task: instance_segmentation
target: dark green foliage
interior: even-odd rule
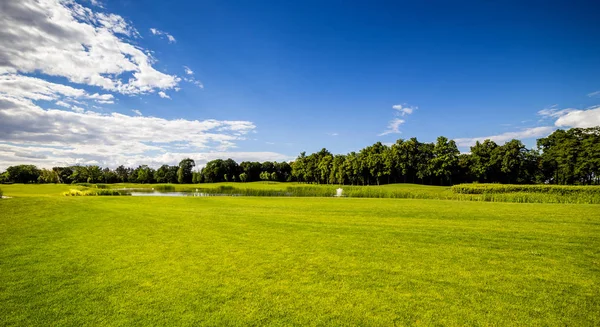
[[[129,181],[129,177],[131,169],[129,168],[124,167],[123,164],[115,169],[115,174],[116,174],[119,181],[120,182],[124,183]]]
[[[157,169],[154,173],[154,180],[158,183],[176,183],[178,182],[177,178],[177,174],[179,167],[175,166],[164,165]]]
[[[595,127],[586,129],[574,128],[566,131],[562,130],[558,130],[547,137],[537,140],[538,146],[542,152],[541,157],[541,172],[544,181],[554,184],[600,184],[600,127]]]
[[[155,178],[154,180],[155,173],[154,169],[151,168],[146,165],[142,165],[135,169],[132,175],[135,177],[135,182],[144,184],[148,183],[147,184],[156,182]]]
[[[20,165],[8,167],[6,171],[9,181],[15,183],[33,183],[37,182],[41,172],[36,166],[32,165]]]
[[[0,173],[0,183],[8,183],[10,182],[10,178],[8,174],[8,172],[2,172],[4,173]]]
[[[184,159],[179,163],[179,167],[177,173],[177,181],[180,183],[191,183],[193,177],[192,170],[194,166],[195,168],[195,164],[194,160],[187,158],[188,159]]]
[[[70,179],[72,183],[97,183],[103,181],[103,173],[101,167],[94,165],[89,166],[75,166],[71,167],[72,173],[69,179]]]

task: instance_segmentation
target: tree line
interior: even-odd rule
[[[120,166],[113,170],[96,166],[55,167],[51,169],[39,169],[32,165],[11,166],[0,177],[0,182],[35,183],[120,183],[124,182],[139,183],[212,183],[216,182],[291,181],[324,184],[376,185],[391,183],[415,183],[435,185],[447,185],[470,182],[524,184],[544,183],[557,184],[600,184],[600,127],[557,130],[547,137],[537,140],[537,149],[527,149],[521,141],[514,139],[502,145],[490,140],[478,142],[470,148],[470,152],[461,154],[455,142],[442,136],[432,143],[421,142],[414,138],[406,140],[400,139],[390,146],[378,142],[357,152],[351,152],[345,155],[331,153],[326,149],[308,155],[303,151],[293,162],[256,162],[244,161],[239,164],[231,159],[210,161],[200,170],[192,171],[196,163],[191,159],[184,159],[176,166],[163,165],[156,170],[144,164],[134,169]]]

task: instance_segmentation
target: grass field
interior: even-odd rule
[[[598,205],[492,203],[430,200],[265,197],[152,198],[134,197],[60,197],[71,185],[2,185],[8,199],[0,200],[0,326],[211,325],[261,326],[266,325],[352,325],[375,326],[398,325],[545,325],[600,326],[600,211]]]

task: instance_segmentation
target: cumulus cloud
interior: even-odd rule
[[[390,134],[400,134],[401,132],[399,129],[401,125],[405,123],[405,120],[397,117],[403,117],[411,114],[418,108],[411,106],[398,104],[391,107],[395,110],[394,114],[395,118],[388,122],[387,129],[377,136],[382,136]]]
[[[185,66],[183,66],[186,74],[189,75],[193,75],[194,73],[189,67]]]
[[[586,109],[578,109],[572,108],[560,109],[553,107],[541,110],[537,113],[545,119],[556,119],[554,125],[558,127],[562,127],[569,128],[573,127],[578,128],[584,128],[600,126],[600,104]]]
[[[0,118],[0,170],[15,164],[29,163],[44,167],[80,164],[95,164],[112,167],[122,164],[129,166],[175,164],[185,157],[193,158],[201,165],[209,160],[229,157],[239,160],[290,160],[287,156],[271,152],[234,152],[238,142],[246,139],[246,134],[255,132],[255,125],[250,121],[169,119],[145,116],[137,109],[131,110],[132,114],[108,113],[97,105],[114,103],[116,99],[112,93],[139,94],[157,93],[160,97],[169,98],[165,90],[178,90],[179,77],[157,71],[153,66],[156,61],[147,50],[129,41],[139,37],[139,33],[120,16],[96,12],[72,0],[34,0],[0,1]],[[202,87],[201,83],[188,73],[187,81]]]
[[[591,127],[600,126],[600,105],[586,109],[582,110],[571,109],[567,111],[563,111],[561,115],[560,114],[555,122],[555,126],[560,127],[568,127],[587,128]]]
[[[158,71],[152,65],[157,61],[144,49],[131,43],[129,39],[138,37],[139,33],[119,15],[97,12],[72,0],[22,0],[18,1],[2,1],[0,13],[0,47],[0,74],[37,73],[66,78],[69,82],[100,87],[106,90],[128,94],[137,94],[175,88],[180,81],[179,77]]]
[[[162,36],[166,37],[167,38],[169,43],[175,43],[176,41],[176,39],[170,34],[166,32],[159,30],[155,28],[150,28],[150,30],[153,35]]]
[[[169,157],[174,153],[172,160],[181,159],[179,153],[193,154],[197,157],[205,156],[202,152],[214,152],[216,156],[223,151],[235,148],[235,141],[245,140],[245,135],[255,129],[255,125],[247,121],[235,121],[168,119],[135,115],[131,116],[117,113],[103,114],[73,106],[72,111],[41,108],[29,99],[0,95],[0,144],[5,151],[0,151],[0,165],[24,161],[15,157],[15,153],[27,153],[46,157],[44,163],[50,164],[69,163],[94,163],[111,166],[123,163],[161,162],[162,158]]]

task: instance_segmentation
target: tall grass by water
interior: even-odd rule
[[[343,188],[343,197],[360,198],[432,199],[445,200],[489,202],[542,203],[600,204],[600,186],[567,186],[545,185],[513,185],[491,184],[463,184],[450,187],[418,185],[414,184],[392,184],[376,186],[322,185],[294,183],[270,183],[257,182],[251,183],[180,184],[116,184],[112,185],[100,184],[74,185],[54,184],[32,185],[16,184],[3,186],[5,194],[12,197],[29,196],[48,196],[66,194],[70,196],[93,195],[116,195],[115,190],[121,195],[133,189],[143,189],[161,192],[179,192],[202,193],[209,195],[254,196],[261,197],[334,197],[338,188]]]
[[[223,185],[216,187],[196,188],[192,191],[211,194],[254,196],[333,197],[336,193],[336,188],[343,188],[343,197],[365,198],[429,199],[468,201],[501,202],[528,203],[565,203],[588,204],[600,204],[600,187],[570,186],[572,187],[541,185],[510,185],[474,184],[472,185],[458,185],[451,188],[445,187],[430,187],[417,185],[405,187],[355,186],[317,185],[291,186],[280,189],[271,189],[248,187],[237,187],[229,185]]]
[[[476,200],[495,202],[541,203],[564,203],[587,204],[600,204],[600,186],[575,186],[553,185],[523,185],[501,184],[462,184],[451,187],[452,192],[456,194],[458,199],[465,198]]]
[[[122,191],[110,189],[86,189],[82,190],[76,189],[71,189],[68,191],[63,193],[64,196],[113,196],[130,195],[129,193]]]

